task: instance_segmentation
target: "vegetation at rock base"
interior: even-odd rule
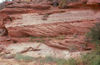
[[[43,63],[52,63],[52,62],[57,64],[58,65],[78,65],[78,63],[75,59],[71,58],[67,60],[63,58],[57,58],[49,56],[46,56],[46,57],[40,60],[41,65]]]
[[[60,36],[52,37],[42,37],[44,36],[37,37],[31,36],[30,39],[31,39],[30,41],[31,43],[34,39],[35,42],[43,42],[41,43],[45,42],[45,39],[50,39],[48,40],[52,39],[61,40],[65,39],[66,35],[58,35]]]
[[[67,1],[68,0],[61,0],[59,3],[59,8],[65,8],[67,4],[66,5]]]
[[[85,65],[100,65],[100,50],[95,50],[85,55],[82,55],[82,59],[81,57],[82,61],[82,64]]]
[[[59,8],[68,8],[68,6],[67,5],[72,2],[78,2],[80,0],[60,0],[59,3]]]
[[[89,53],[85,55],[82,55],[82,61],[83,65],[100,65],[100,23],[96,23],[90,30],[86,35],[87,42],[90,42],[95,44],[96,45],[96,49],[93,50]]]
[[[16,54],[15,59],[19,61],[23,60],[24,61],[32,61],[36,58],[30,56],[26,56],[21,54]]]
[[[95,26],[94,25],[86,35],[87,41],[98,44],[100,44],[100,23],[96,23]]]
[[[26,56],[21,54],[16,54],[15,59],[18,61],[26,61],[24,62],[29,61],[35,61],[40,63],[41,64],[50,63],[54,63],[58,65],[78,65],[78,63],[75,59],[71,58],[70,58],[67,60],[63,58],[58,58],[50,56],[47,56],[43,58],[39,57],[41,58],[35,58],[30,56]]]
[[[46,63],[54,63],[58,65],[100,65],[100,47],[99,45],[96,49],[92,50],[85,54],[82,54],[78,59],[74,58],[70,58],[66,60],[67,59],[62,58],[58,58],[49,56],[47,56],[43,58],[35,59],[36,61],[37,59],[38,63],[39,61],[41,65],[45,64]],[[89,42],[96,43],[95,45],[99,44],[100,38],[100,33],[99,35],[100,31],[100,23],[96,23],[94,27],[93,26],[87,34],[86,37],[87,38]],[[19,59],[29,60],[33,61],[34,59],[33,57],[28,57],[20,55],[16,55],[16,57],[14,58]],[[51,37],[49,38],[61,39],[65,38],[65,36],[61,36],[57,37]],[[40,37],[40,39],[43,39],[47,37],[45,37]],[[32,39],[36,39],[36,37],[31,37]],[[74,49],[74,47],[71,48]]]
[[[49,56],[46,57],[40,60],[40,62],[41,64],[46,63],[56,63],[58,65],[100,65],[100,50],[94,50],[86,54],[82,54],[80,58],[76,59],[74,58],[70,58],[66,60],[66,59],[61,58],[57,58]]]

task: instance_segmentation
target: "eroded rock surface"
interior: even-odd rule
[[[36,13],[32,14],[23,14],[21,15],[22,19],[14,20],[14,22],[8,25],[6,25],[6,27],[10,36],[16,37],[31,36],[55,36],[63,34],[71,34],[76,33],[80,34],[81,33],[85,33],[88,29],[89,28],[96,22],[91,20],[95,20],[99,17],[97,16],[96,18],[96,13],[95,15],[94,11],[90,10],[77,10],[79,11],[75,10],[77,11],[72,11],[61,13],[58,14],[58,13],[53,14],[48,16],[47,20],[42,20],[43,15],[40,15]],[[84,20],[84,22],[81,21]],[[88,25],[85,25],[86,24]]]
[[[38,57],[36,58],[41,57],[51,56],[54,57],[65,58],[66,59],[71,57],[72,55],[74,58],[74,54],[72,54],[69,52],[65,50],[60,50],[55,48],[49,47],[44,44],[40,43],[23,43],[19,44],[12,44],[6,48],[9,50],[11,50],[11,54],[14,54],[19,53],[26,49],[27,48],[31,47],[37,49],[41,49],[37,51],[32,51],[30,50],[22,54],[25,55],[31,56],[34,57]],[[76,55],[79,56],[80,52],[76,52]],[[19,47],[20,45],[20,49]]]
[[[36,61],[25,63],[27,62],[18,62],[15,60],[15,56],[17,53],[21,53],[22,55],[31,56],[36,58],[49,56],[63,58],[67,59],[71,57],[77,57],[81,55],[79,54],[84,52],[82,51],[87,51],[93,49],[94,47],[92,44],[88,43],[85,37],[85,35],[89,30],[95,23],[100,21],[100,15],[99,8],[98,8],[100,5],[96,4],[96,7],[95,5],[91,5],[89,9],[87,5],[85,4],[88,2],[99,3],[99,1],[97,0],[91,1],[93,0],[83,0],[87,2],[81,2],[86,5],[84,6],[79,6],[74,9],[75,8],[63,9],[59,9],[55,7],[52,7],[51,3],[47,3],[47,0],[45,0],[42,4],[42,0],[41,0],[41,4],[37,4],[39,0],[33,0],[35,1],[34,5],[33,3],[25,2],[27,3],[19,2],[9,2],[7,8],[0,10],[0,45],[4,45],[4,47],[0,47],[0,55],[4,55],[0,57],[0,65],[13,65],[11,64],[20,65],[40,65],[39,63],[35,62]],[[54,64],[50,64],[48,65],[52,65]],[[98,10],[96,9],[97,7],[98,9]],[[6,36],[3,35],[7,34],[6,35]],[[72,4],[74,7],[73,3]],[[78,52],[81,51],[83,52]],[[44,2],[44,6],[43,4]],[[75,4],[77,4],[76,2]],[[2,16],[1,14],[2,12]],[[55,63],[54,65],[56,65]],[[92,7],[94,8],[91,8]],[[11,19],[13,20],[10,20]],[[3,54],[2,53],[3,51]]]
[[[68,48],[71,47],[78,48],[74,51],[81,50],[90,50],[94,47],[88,45],[91,45],[87,43],[86,43],[84,35],[89,31],[89,27],[90,29],[96,22],[100,22],[98,20],[100,16],[99,15],[100,13],[99,12],[95,13],[95,11],[89,9],[87,10],[78,10],[72,11],[74,10],[68,11],[70,10],[64,10],[64,12],[59,12],[51,10],[50,12],[40,13],[23,14],[19,15],[21,16],[15,15],[15,17],[19,17],[19,19],[15,19],[11,24],[6,24],[6,27],[8,31],[8,35],[10,36],[12,41],[16,43],[17,42],[27,42],[31,41],[31,37],[36,38],[34,37],[55,37],[61,35],[65,35],[64,39],[62,40],[57,40],[56,38],[48,39],[45,38],[44,40],[47,42],[44,42],[46,45],[60,49],[65,49],[70,50],[74,48]],[[47,20],[43,20],[42,17],[46,14],[47,14],[50,13],[47,18]],[[24,38],[18,38],[20,37],[26,37]],[[33,42],[36,41],[34,38]],[[54,13],[52,15],[52,12],[56,12]],[[41,39],[43,38],[39,38]],[[14,18],[14,15],[13,16]],[[70,37],[67,37],[68,36]],[[72,45],[69,45],[70,44]]]

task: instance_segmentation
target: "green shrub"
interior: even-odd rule
[[[83,65],[100,65],[100,50],[94,50],[96,51],[92,51],[92,52],[85,55],[82,55],[82,61]]]
[[[65,59],[60,58],[56,60],[57,65],[78,65],[77,61],[75,59],[71,58],[67,60]]]
[[[88,33],[87,32],[86,37],[87,41],[92,42],[98,44],[100,44],[100,23],[96,23],[94,27],[92,27]]]
[[[78,63],[75,59],[71,58],[67,60],[67,64],[70,65],[78,65]]]
[[[66,8],[67,2],[67,0],[60,0],[59,4],[59,8]]]
[[[32,56],[27,56],[20,54],[16,54],[15,59],[19,61],[23,60],[24,61],[32,61],[36,58],[30,57]]]
[[[56,63],[58,65],[78,65],[77,61],[75,59],[71,58],[67,60],[63,58],[57,58],[49,56],[45,57],[45,58],[40,60],[40,63]]]
[[[57,59],[50,56],[46,56],[45,58],[40,59],[40,63],[49,63],[57,61],[55,60]]]
[[[33,42],[34,39],[36,42],[40,42],[44,43],[46,40],[47,39],[51,40],[50,39],[62,40],[66,38],[66,35],[58,35],[60,36],[52,37],[44,37],[42,36],[38,37],[30,36],[30,42]]]
[[[44,43],[46,41],[44,39],[47,37],[35,37],[31,36],[30,38],[30,42],[33,42],[34,39],[37,43],[38,42]],[[36,39],[38,40],[35,40]]]
[[[57,65],[68,65],[67,60],[65,59],[60,58],[56,60]]]

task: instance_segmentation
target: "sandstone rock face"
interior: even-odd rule
[[[50,8],[50,6],[48,5],[41,5],[43,6],[39,5],[33,5],[25,4],[27,5],[23,4],[21,5],[19,4],[15,5],[11,5],[4,9],[0,10],[0,13],[11,14],[9,15],[14,14],[21,14],[25,13],[23,14],[28,13],[34,13],[38,12],[42,10],[42,11],[47,10],[51,9]]]
[[[23,13],[21,14],[26,13],[32,13],[37,12],[41,10],[48,10],[52,7],[50,5],[46,4],[40,5],[42,4],[36,4],[24,2],[20,2],[22,3],[11,1],[13,2],[5,2],[6,8],[5,8],[1,10],[0,9],[0,13],[11,14],[19,14]]]
[[[79,2],[83,2],[81,3],[85,4],[83,3],[92,4],[100,3],[100,0],[79,0]],[[77,1],[76,0],[76,2],[77,2]]]
[[[0,13],[0,21],[2,21],[8,18],[9,16],[8,15],[4,13]]]
[[[7,29],[5,28],[0,28],[0,36],[3,36],[8,34]]]
[[[100,0],[88,0],[88,4],[91,4],[100,3]]]
[[[23,18],[21,19],[13,21],[15,22],[8,25],[6,25],[6,27],[10,36],[16,37],[31,36],[36,36],[34,37],[43,36],[55,36],[64,34],[68,35],[66,34],[72,34],[76,33],[80,34],[84,34],[88,29],[89,28],[93,25],[94,21],[90,22],[92,21],[88,21],[88,20],[92,20],[97,18],[96,16],[95,18],[93,11],[88,10],[86,11],[74,11],[74,12],[72,11],[61,13],[58,14],[58,13],[50,15],[49,16],[47,19],[48,20],[42,20],[43,15],[38,15],[37,13],[31,14],[23,14],[21,17]],[[80,20],[83,20],[87,22],[83,22]]]
[[[65,50],[60,50],[46,46],[45,44],[39,43],[36,44],[32,43],[25,43],[27,44],[22,43],[20,44],[13,44],[7,47],[8,50],[12,50],[11,53],[12,54],[18,53],[24,50],[26,49],[24,48],[29,48],[29,47],[33,48],[40,49],[40,51],[28,51],[25,53],[23,54],[26,55],[27,55],[38,58],[39,57],[45,57],[49,55],[49,56],[56,57],[63,58],[67,59],[75,55],[77,55],[73,53],[71,56],[71,53]],[[79,52],[75,52],[79,54],[77,56],[81,53]],[[20,45],[20,49],[19,47]]]
[[[71,26],[67,24],[63,23],[57,23],[53,24],[47,24],[33,25],[29,26],[17,27],[13,27],[15,28],[10,27],[8,28],[9,32],[10,37],[11,36],[15,36],[17,37],[22,36],[20,37],[27,36],[37,36],[35,37],[44,36],[56,36],[62,34],[71,34],[72,31],[70,30]],[[62,29],[62,27],[63,27],[63,28]],[[13,30],[13,31],[12,32],[12,30]],[[59,30],[60,30],[60,31],[59,32]],[[66,32],[66,30],[67,30],[67,31]],[[22,33],[22,31],[23,31],[23,32]],[[16,34],[17,34],[17,35],[16,36]]]
[[[41,5],[37,4],[39,5],[27,4],[17,4],[19,5],[13,4],[15,5],[10,5],[6,7],[11,8],[26,8],[37,9],[42,10],[46,10],[50,9],[50,6],[48,5]]]
[[[33,13],[38,11],[30,9],[25,9],[21,8],[23,9],[19,8],[6,8],[0,11],[1,13],[12,14],[18,14],[29,13]]]
[[[29,42],[31,40],[30,37],[54,37],[62,35],[66,35],[65,36],[63,40],[59,39],[61,40],[53,39],[45,39],[45,42],[44,43],[49,46],[52,47],[59,49],[65,50],[66,49],[70,50],[71,52],[75,48],[74,52],[75,51],[80,50],[89,50],[93,47],[89,45],[85,42],[85,39],[84,34],[85,34],[89,31],[89,27],[90,28],[97,22],[99,21],[95,20],[100,18],[99,13],[100,15],[100,12],[99,12],[95,14],[96,13],[92,10],[88,9],[86,10],[74,10],[76,11],[70,10],[71,11],[67,10],[62,11],[56,10],[58,11],[54,10],[54,11],[52,10],[47,12],[41,13],[22,14],[19,16],[16,16],[19,17],[19,19],[13,20],[14,21],[10,24],[6,24],[6,27],[8,31],[8,35],[11,37],[10,40],[11,41],[16,43],[17,42]],[[47,20],[42,20],[43,16],[47,15],[48,14]],[[20,37],[27,37],[25,38],[18,38]],[[14,16],[17,17],[15,16],[17,15],[13,15],[14,18]],[[32,41],[34,41],[33,39]]]
[[[88,29],[86,29],[90,27],[80,27],[79,30],[77,26],[75,26],[75,27],[70,24],[66,23],[55,23],[53,24],[47,24],[33,25],[28,26],[14,27],[7,27],[9,35],[15,37],[20,37],[27,36],[25,37],[29,36],[33,36],[37,37],[42,36],[56,36],[64,34],[68,35],[66,34],[72,34],[77,33],[81,34],[85,33]],[[92,25],[91,23],[90,25]],[[85,31],[82,31],[83,30]]]
[[[3,36],[8,34],[6,27],[5,29],[5,24],[9,22],[10,22],[12,21],[8,19],[12,19],[6,14],[0,13],[0,36]]]
[[[0,28],[4,27],[4,22],[2,21],[0,21]]]
[[[76,9],[71,8],[67,9],[59,9],[55,7],[50,7],[52,6],[46,2],[48,1],[46,0],[42,0],[39,2],[40,0],[32,0],[34,1],[34,5],[33,3],[25,2],[20,3],[16,2],[11,2],[6,5],[10,5],[6,8],[0,11],[0,45],[5,45],[6,47],[4,51],[2,47],[0,47],[0,52],[3,52],[8,55],[4,55],[4,58],[11,59],[11,61],[4,61],[8,63],[4,63],[0,57],[0,65],[11,65],[14,63],[18,64],[21,62],[15,62],[15,59],[14,59],[16,53],[23,53],[23,55],[26,55],[34,57],[45,57],[49,55],[55,57],[63,58],[67,59],[71,57],[75,57],[79,56],[81,52],[78,51],[86,51],[90,50],[94,48],[94,46],[88,42],[85,41],[87,41],[85,37],[85,35],[89,30],[96,22],[100,22],[100,14],[99,10],[95,9],[96,10],[90,9],[86,9],[82,8],[78,9],[77,8],[75,5]],[[24,64],[28,65],[38,65],[40,64],[35,64],[30,62],[29,64],[27,62]],[[81,3],[87,3],[87,0],[82,0],[84,1]],[[93,3],[95,2],[91,0],[88,0],[88,2],[93,2]],[[100,2],[95,0],[96,4]],[[46,3],[48,4],[42,5],[40,4]],[[85,6],[87,6],[86,4]],[[81,7],[80,5],[79,7]],[[12,56],[13,54],[14,56]],[[22,62],[21,64],[23,64]],[[53,65],[52,63],[51,65]],[[7,36],[4,36],[5,35]],[[12,61],[14,62],[11,62]]]

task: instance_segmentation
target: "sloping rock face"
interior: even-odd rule
[[[29,4],[28,7],[23,5],[22,8],[20,5],[16,5],[16,9],[14,5],[13,7],[12,5],[8,8],[4,8],[2,11],[1,9],[0,13],[10,14],[8,15],[15,14],[20,14],[31,13],[35,13],[41,11],[47,10],[50,9],[50,6],[46,5],[48,6],[35,5],[31,7],[30,6]],[[20,7],[19,8],[19,6],[20,6]],[[24,7],[23,8],[23,6],[24,6]]]
[[[81,27],[80,25],[80,28],[76,26],[75,27],[68,23],[52,23],[50,24],[40,24],[36,25],[24,26],[8,27],[7,27],[9,35],[15,37],[22,37],[27,36],[25,37],[29,36],[33,36],[37,37],[42,36],[47,36],[45,37],[50,36],[56,36],[65,34],[65,35],[77,33],[79,34],[83,34],[88,30],[89,26],[87,27],[83,26],[85,27]],[[93,24],[88,24],[91,25]]]
[[[8,25],[6,25],[7,31],[8,29],[9,36],[17,37],[30,36],[36,36],[34,37],[43,36],[56,36],[66,34],[64,35],[77,33],[80,34],[84,34],[88,29],[89,28],[93,25],[94,21],[91,22],[91,20],[98,18],[99,17],[96,17],[94,12],[90,10],[84,11],[86,10],[82,11],[83,10],[79,11],[71,11],[63,13],[49,15],[47,19],[48,20],[42,20],[43,16],[44,15],[38,15],[37,13],[33,14],[23,14],[21,17],[23,18],[21,19],[13,21],[15,22]],[[86,22],[82,22],[83,19]],[[85,25],[86,24],[88,25]]]
[[[30,49],[22,55],[27,55],[35,57],[44,57],[48,55],[52,56],[57,57],[68,59],[70,57],[77,57],[77,55],[80,55],[80,52],[76,52],[76,55],[75,53],[71,54],[67,51],[65,50],[68,50],[72,52],[75,51],[83,51],[90,50],[95,47],[94,46],[88,42],[86,42],[87,40],[85,37],[85,35],[89,30],[96,22],[100,22],[100,10],[86,9],[65,9],[55,9],[57,8],[52,9],[51,6],[45,5],[47,6],[42,5],[42,7],[40,4],[38,5],[27,4],[23,3],[18,5],[18,2],[17,5],[13,4],[4,9],[0,11],[0,45],[4,45],[8,46],[5,48],[10,51],[11,54],[14,54],[22,52],[27,50],[28,46]],[[39,50],[37,51],[33,51],[32,49]],[[28,42],[32,42],[31,44]],[[39,44],[36,42],[40,42]],[[14,19],[11,18],[13,17]],[[3,36],[6,35],[8,36]],[[25,43],[26,41],[26,45]],[[2,49],[1,47],[0,49]],[[17,8],[14,8],[15,7]],[[4,13],[6,14],[3,14]],[[10,15],[7,15],[8,14]],[[11,23],[8,23],[9,22]],[[15,43],[17,44],[14,44]]]
[[[0,21],[2,21],[8,18],[9,16],[8,15],[4,13],[0,13]]]
[[[74,1],[70,1],[73,2],[81,2],[83,4],[87,3],[88,4],[93,4],[100,3],[100,0],[78,0]]]
[[[8,35],[10,36],[10,42],[16,43],[17,42],[29,42],[30,40],[36,42],[35,41],[37,40],[34,39],[32,40],[31,37],[36,38],[34,37],[45,37],[44,42],[47,45],[51,47],[52,47],[65,50],[66,49],[71,50],[71,51],[75,48],[74,52],[75,51],[80,50],[89,50],[94,47],[91,44],[87,43],[85,39],[85,35],[93,25],[97,22],[100,22],[98,21],[100,17],[100,15],[99,17],[100,12],[94,13],[96,12],[90,9],[86,9],[88,10],[66,10],[62,11],[61,9],[61,11],[57,10],[51,10],[46,12],[40,13],[32,13],[24,14],[20,14],[20,16],[17,15],[18,18],[19,16],[19,19],[13,20],[13,22],[9,24],[6,24],[5,27],[6,27],[8,31]],[[50,38],[47,37],[53,37],[62,36],[60,35],[64,35],[66,36],[62,39],[58,40],[55,38],[48,39]],[[46,15],[46,19],[45,20],[43,19]],[[13,15],[13,17],[15,16],[16,18],[16,15]],[[41,39],[43,38],[39,38]]]
[[[18,8],[6,8],[2,10],[1,9],[0,13],[3,13],[11,15],[12,14],[21,14],[30,13],[39,12],[36,10],[30,9]]]
[[[14,54],[22,52],[24,50],[26,49],[24,48],[30,48],[37,49],[41,49],[38,51],[32,51],[28,50],[28,51],[22,54],[27,55],[37,58],[40,57],[44,57],[49,56],[63,58],[68,59],[68,58],[76,56],[75,55],[79,56],[80,52],[76,52],[71,54],[71,53],[65,50],[61,50],[50,47],[49,47],[44,44],[40,43],[35,43],[37,44],[33,43],[22,43],[20,44],[13,44],[7,47],[8,50],[12,50],[11,53],[12,54]],[[19,47],[20,45],[20,49]]]
[[[53,24],[46,24],[34,25],[26,26],[16,27],[12,28],[12,27],[7,28],[9,31],[9,35],[12,36],[18,37],[29,36],[33,36],[37,37],[44,36],[56,36],[62,34],[71,34],[71,32],[74,32],[70,30],[71,26],[67,24],[63,23],[55,23]],[[60,31],[59,32],[59,30],[60,30]],[[67,31],[66,32],[66,30],[67,30]],[[16,34],[17,34],[17,35],[16,36]]]
[[[95,3],[100,3],[100,0],[71,0],[73,1],[69,0],[65,0],[70,3],[73,2],[84,2],[82,3],[87,2],[92,4]],[[42,3],[50,1],[51,0],[42,0],[44,1],[40,0],[33,0],[34,3],[40,3],[41,2]],[[52,0],[54,1],[58,1],[59,2],[61,0]]]
[[[42,4],[36,4],[24,2],[19,2],[21,3],[17,2],[11,1],[13,2],[5,2],[5,6],[6,6],[4,9],[0,10],[0,13],[11,14],[9,15],[14,14],[19,14],[28,13],[32,13],[37,12],[43,10],[41,11],[48,10],[52,7],[51,6],[46,4],[40,5]]]
[[[34,4],[19,3],[21,4],[15,3],[18,5],[16,5],[13,3],[6,8],[0,11],[0,13],[7,13],[5,14],[2,14],[1,19],[2,19],[0,23],[1,27],[0,27],[1,29],[0,30],[1,36],[6,34],[5,33],[5,31],[7,31],[6,33],[9,37],[9,41],[7,38],[3,38],[5,40],[1,40],[0,43],[9,43],[24,42],[28,42],[30,41],[30,37],[54,37],[62,35],[69,36],[67,37],[66,37],[62,40],[49,40],[47,39],[45,43],[45,44],[49,46],[58,48],[63,49],[70,49],[67,47],[70,47],[69,44],[73,45],[77,45],[76,47],[81,49],[85,49],[80,47],[82,43],[83,44],[86,43],[84,39],[84,34],[89,31],[89,27],[90,29],[94,24],[95,23],[99,21],[95,20],[100,18],[100,13],[99,11],[95,11],[91,9],[85,9],[87,10],[81,9],[83,10],[77,9],[73,10],[73,9],[55,9],[56,10],[52,9],[49,5],[44,5],[40,6],[40,4],[36,5],[38,4],[32,5]],[[11,23],[11,20],[9,24],[5,22],[8,22],[9,17],[13,17],[15,18]],[[6,14],[10,14],[8,15],[10,16],[6,15]],[[26,37],[28,38],[23,38]],[[15,7],[17,8],[14,8]],[[2,17],[3,16],[5,17]],[[1,38],[2,39],[2,36]]]
[[[100,3],[100,0],[88,0],[88,4],[91,4]]]
[[[0,13],[0,36],[3,36],[8,34],[6,27],[5,29],[5,24],[8,23],[10,23],[12,21],[11,17],[6,14],[2,13]]]
[[[46,10],[50,9],[50,6],[48,5],[41,5],[37,4],[39,5],[27,4],[17,4],[19,5],[13,4],[15,5],[10,5],[6,7],[9,8],[24,8],[37,9],[42,10]]]

